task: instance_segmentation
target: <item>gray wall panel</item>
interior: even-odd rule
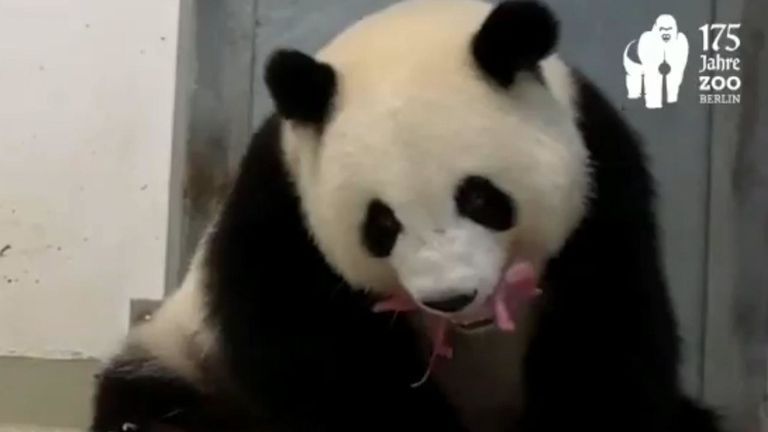
[[[706,328],[704,388],[707,399],[725,412],[732,423],[733,430],[755,430],[755,426],[761,419],[765,421],[765,411],[760,412],[760,406],[765,403],[768,337],[768,151],[768,52],[765,46],[768,21],[768,0],[737,0],[717,3],[717,22],[742,22],[742,75],[744,90],[741,105],[717,106],[713,112],[711,157],[712,163],[712,192],[710,208],[710,242],[707,292],[709,301]],[[763,430],[768,430],[768,423],[763,423]]]
[[[638,101],[627,101],[622,57],[626,44],[650,28],[659,13],[670,13],[677,18],[679,28],[686,33],[691,44],[691,54],[701,50],[697,27],[710,20],[711,5],[709,1],[678,0],[674,1],[590,0],[588,8],[585,3],[566,0],[548,0],[562,17],[563,34],[561,51],[564,58],[582,70],[601,87],[645,140],[659,191],[659,216],[669,283],[680,321],[684,346],[685,384],[691,393],[700,394],[703,293],[704,280],[708,155],[709,132],[707,107],[698,104],[695,79],[690,61],[680,93],[680,101],[661,110],[648,110]]]
[[[253,55],[255,42],[256,0],[187,0],[181,2],[181,16],[173,154],[173,165],[171,171],[171,196],[169,222],[169,245],[167,257],[166,291],[176,289],[188,263],[192,252],[202,232],[210,220],[217,203],[226,187],[248,141],[252,128],[251,120]]]

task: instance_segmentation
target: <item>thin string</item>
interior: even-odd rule
[[[440,317],[435,319],[432,321],[433,331],[433,339],[432,350],[426,371],[425,372],[421,379],[411,385],[411,388],[416,388],[427,382],[436,363],[438,357],[452,358],[453,353],[452,349],[445,342],[447,334],[448,323],[446,319]]]

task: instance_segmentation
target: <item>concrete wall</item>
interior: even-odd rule
[[[114,347],[128,326],[130,297],[161,298],[164,284],[169,172],[170,167],[179,1],[175,0],[106,1],[102,0],[0,0],[0,251],[0,355],[54,358],[83,358],[104,356]]]

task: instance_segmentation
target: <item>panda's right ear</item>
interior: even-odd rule
[[[325,122],[331,110],[332,101],[336,91],[336,73],[330,65],[320,62],[305,54],[294,50],[278,50],[272,54],[267,62],[265,73],[265,80],[271,96],[280,115],[286,119],[306,124],[319,126]]]
[[[472,53],[477,64],[487,76],[504,88],[511,86],[519,72],[526,70],[531,71],[536,69],[538,63],[552,51],[557,43],[559,32],[559,25],[552,11],[542,3],[536,0],[508,0],[502,2],[493,9],[472,40]]]

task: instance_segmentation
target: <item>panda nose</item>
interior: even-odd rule
[[[453,295],[448,297],[443,298],[426,300],[422,302],[426,307],[440,312],[449,313],[457,312],[470,304],[474,300],[477,295],[477,291],[473,291],[473,292],[466,294]]]

